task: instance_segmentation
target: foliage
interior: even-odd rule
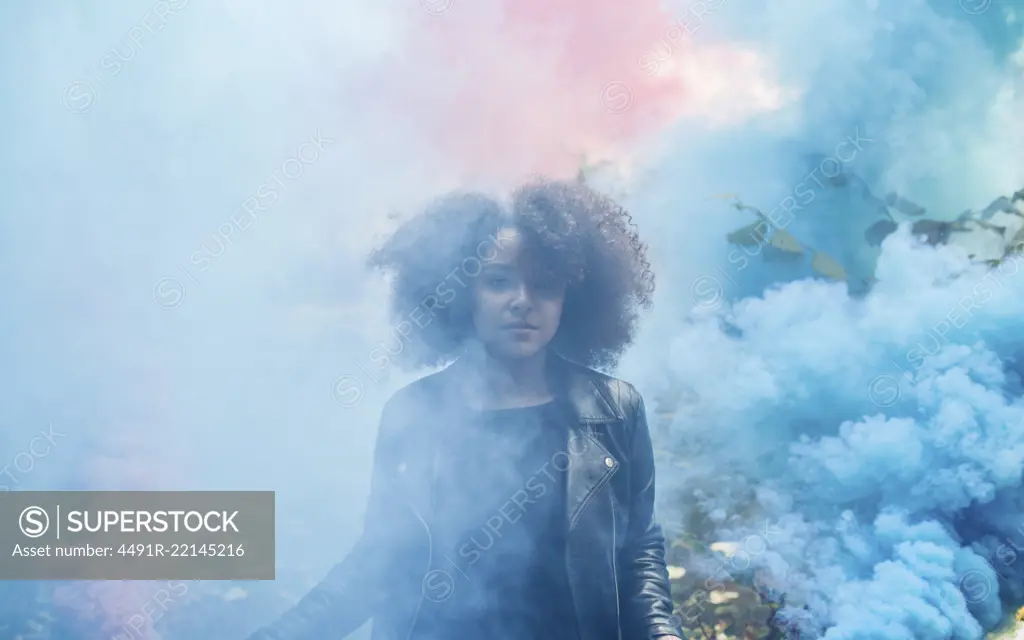
[[[732,206],[738,210],[752,212],[758,217],[757,221],[727,234],[727,241],[734,245],[770,248],[786,254],[796,256],[811,255],[811,268],[817,273],[833,280],[846,280],[848,276],[846,269],[833,257],[812,247],[798,239],[785,229],[771,221],[763,212],[736,199]],[[762,251],[765,260],[782,259],[777,255],[773,258],[773,253]]]
[[[969,253],[970,258],[980,260],[994,266],[1009,256],[1024,250],[1024,226],[1017,225],[1011,232],[1009,225],[994,224],[993,220],[1006,219],[1004,214],[1024,218],[1024,188],[1010,197],[999,197],[981,211],[967,210],[954,220],[942,220],[922,217],[927,209],[895,193],[891,193],[882,198],[875,196],[861,179],[851,174],[846,181],[856,181],[871,210],[882,217],[864,229],[862,238],[869,247],[876,248],[899,227],[899,223],[893,213],[917,220],[911,221],[911,233],[930,245],[949,244],[955,234],[996,233],[1002,241],[1001,255],[989,260]],[[729,244],[747,247],[775,248],[787,253],[801,255],[807,250],[812,255],[811,266],[814,272],[829,279],[840,281],[848,280],[848,271],[841,263],[830,255],[814,249],[772,221],[757,208],[747,205],[731,194],[726,194],[736,209],[754,213],[759,220],[728,233],[726,239]],[[766,261],[774,259],[769,251],[762,250],[761,254]]]
[[[678,612],[698,611],[701,615],[681,617],[686,637],[710,640],[800,638],[795,626],[802,608],[786,607],[785,594],[767,593],[759,587],[757,576],[733,576],[728,581],[714,581],[710,601],[704,592],[709,576],[700,573],[701,560],[712,554],[711,543],[716,541],[715,532],[686,521],[667,540],[669,562],[679,566],[684,576],[673,580],[672,591]],[[894,193],[880,199],[868,193],[868,199],[879,218],[864,229],[862,241],[875,249],[904,222],[910,224],[911,232],[923,242],[931,245],[952,244],[958,235],[983,234],[1002,239],[1002,256],[985,260],[969,253],[970,258],[994,266],[1009,257],[1024,252],[1024,225],[1012,225],[1014,216],[1024,219],[1024,189],[1008,197],[999,198],[980,211],[967,210],[954,220],[929,219],[924,208]],[[776,225],[761,210],[743,203],[737,196],[727,195],[735,209],[752,213],[757,220],[727,234],[728,244],[745,247],[760,247],[765,260],[778,259],[769,257],[769,248],[796,256],[810,255],[813,272],[835,281],[848,280],[847,270],[839,261]],[[677,410],[686,401],[679,389],[670,388],[663,397],[656,398],[654,404],[659,433],[668,433]],[[686,457],[659,450],[660,461],[686,467]],[[1023,608],[1016,612],[1016,619],[1008,621],[1010,637],[1024,627]],[[797,615],[781,616],[779,611],[795,611]]]

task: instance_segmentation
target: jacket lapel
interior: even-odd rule
[[[452,430],[463,423],[465,417],[459,408],[461,404],[454,389],[448,384],[447,377],[438,376],[429,389],[425,389],[421,402],[412,404],[412,410],[409,415],[403,417],[406,422],[402,447],[403,455],[392,472],[396,487],[414,513],[429,530],[434,514],[434,496],[444,443],[450,437],[459,437]]]
[[[569,457],[566,493],[567,499],[566,522],[570,531],[576,526],[587,507],[600,488],[604,486],[618,470],[621,464],[600,441],[597,432],[601,426],[619,421],[623,419],[610,400],[597,384],[577,366],[560,359],[555,365],[561,369],[554,378],[563,384],[562,395],[568,423],[568,435],[567,450]]]

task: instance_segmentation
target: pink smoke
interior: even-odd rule
[[[154,623],[158,618],[152,611],[163,613],[153,606],[154,595],[163,588],[159,583],[126,581],[84,582],[59,586],[54,590],[53,599],[56,608],[72,613],[79,623],[82,633],[89,634],[81,640],[161,640],[161,635],[155,630]]]
[[[120,393],[111,400],[105,411],[108,419],[99,436],[98,447],[103,454],[84,459],[80,478],[90,490],[102,491],[183,489],[188,471],[175,461],[169,443],[176,438],[166,419],[171,412],[169,399],[160,391],[169,387],[162,378],[158,366],[151,364],[127,368],[118,375]],[[53,593],[55,606],[74,617],[92,635],[82,636],[82,640],[98,639],[109,640],[161,640],[153,623],[163,614],[154,595],[166,589],[165,582],[113,580],[109,581],[84,581],[58,586]]]
[[[441,159],[464,177],[506,181],[537,173],[561,176],[574,175],[584,155],[590,159],[620,156],[685,116],[708,115],[709,103],[725,104],[725,93],[747,90],[762,77],[762,66],[748,50],[701,41],[692,16],[672,16],[661,9],[657,0],[612,1],[560,0],[499,0],[497,4],[433,1],[434,11],[420,10],[414,21],[411,38],[401,53],[374,76],[375,109],[388,108],[408,120]],[[641,61],[658,47],[674,60],[669,73],[656,73]],[[715,15],[704,15],[700,20],[710,22]],[[709,86],[717,100],[708,101]]]

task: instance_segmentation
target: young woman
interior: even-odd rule
[[[664,558],[664,538],[654,516],[655,478],[652,449],[643,401],[633,386],[589,368],[612,366],[633,337],[639,309],[649,306],[654,280],[627,211],[580,183],[537,181],[515,191],[508,209],[481,194],[451,194],[405,225],[371,258],[371,265],[392,273],[397,345],[387,353],[414,366],[450,365],[399,390],[385,407],[379,429],[364,533],[346,559],[279,621],[252,636],[252,640],[321,640],[346,636],[372,617],[374,640],[643,640],[678,637]]]

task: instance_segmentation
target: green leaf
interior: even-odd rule
[[[984,220],[978,219],[972,221],[980,228],[995,231],[1001,235],[1005,233],[1007,227],[993,224]]]
[[[1012,202],[1009,198],[1002,196],[991,203],[981,212],[979,217],[983,219],[987,219],[1000,212],[1011,213],[1015,213]]]
[[[926,244],[932,245],[945,244],[953,228],[952,224],[948,222],[930,219],[923,219],[915,222],[912,227],[912,233],[916,236],[924,236]]]
[[[767,230],[766,226],[763,222],[759,221],[743,227],[732,232],[727,235],[727,241],[731,244],[743,246],[760,246],[764,241],[764,235]]]
[[[1011,250],[1023,244],[1024,244],[1024,228],[1020,228],[1006,246],[1010,250]]]
[[[758,208],[747,205],[738,199],[732,206],[736,209],[742,211],[749,211],[754,213],[759,219],[763,221],[767,221],[767,218]]]
[[[839,280],[847,280],[847,274],[844,268],[840,263],[830,256],[821,252],[816,252],[812,260],[812,268],[818,273],[827,277]]]
[[[776,229],[769,240],[769,245],[781,250],[793,253],[803,253],[803,247],[797,239],[783,229]]]
[[[885,199],[886,204],[907,215],[914,216],[924,215],[926,212],[925,208],[902,197],[895,193],[888,193]]]
[[[803,254],[797,253],[777,249],[770,245],[763,247],[761,254],[762,258],[765,262],[776,263],[788,263],[803,262]]]
[[[898,225],[890,220],[880,220],[867,229],[864,233],[864,238],[870,246],[880,246],[886,237],[892,233],[897,229]]]

